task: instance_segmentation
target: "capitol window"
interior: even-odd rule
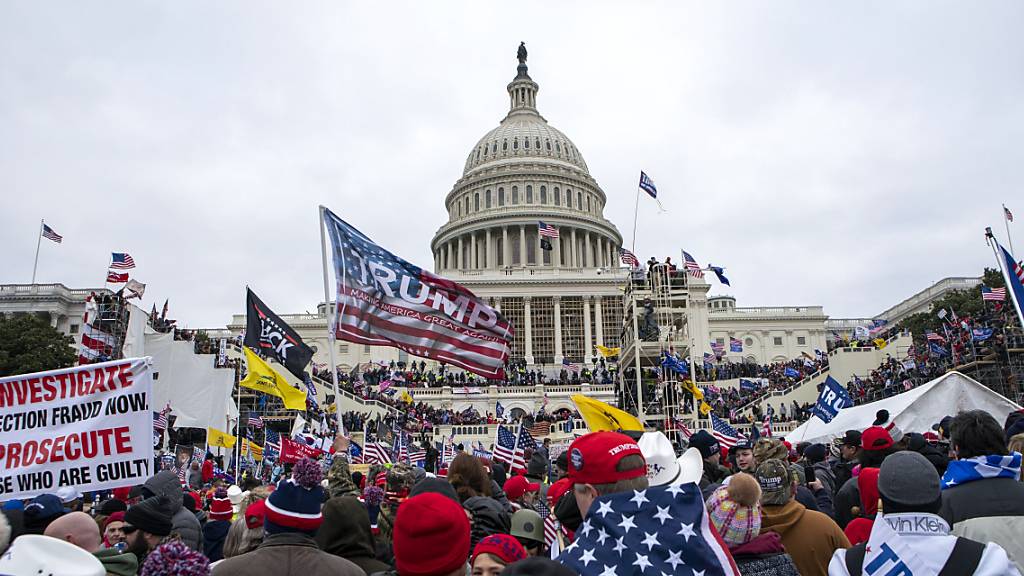
[[[753,346],[753,342],[752,338],[747,337],[744,341],[745,346],[749,347]]]
[[[507,140],[504,140],[502,145],[502,149],[503,151],[507,151],[508,147],[508,143]]]
[[[560,154],[561,152],[561,148],[559,143],[557,142],[555,143],[556,151],[556,152]]]
[[[524,138],[524,147],[525,149],[529,149],[530,147],[530,143],[528,138]]]
[[[480,209],[480,198],[479,193],[475,193],[474,196],[474,211],[479,211]]]
[[[505,204],[505,193],[503,188],[499,188],[498,191],[498,206],[504,206]]]
[[[577,192],[577,207],[581,209],[582,209],[583,204],[582,199],[582,194],[581,192]]]
[[[518,145],[518,138],[514,138],[513,143],[513,148],[514,150],[518,150],[519,146]]]
[[[515,204],[514,205],[519,203],[519,196],[518,187],[513,185],[512,190],[512,204]]]
[[[561,204],[560,190],[558,187],[554,187],[553,192],[554,203],[556,206],[560,206]]]
[[[532,204],[533,202],[533,190],[531,185],[527,185],[526,188],[526,198],[525,200],[527,204]]]
[[[572,194],[571,189],[567,189],[566,192],[566,207],[571,208],[573,207]]]
[[[549,151],[551,151],[551,144],[550,140],[546,140],[546,149]]]
[[[535,141],[535,148],[539,150],[540,150],[541,147],[539,138],[536,138]]]
[[[773,338],[773,342],[774,346],[781,346],[783,345],[783,341],[782,337],[776,337],[778,336],[774,337]]]
[[[797,339],[797,344],[801,346],[805,346],[806,344],[806,337],[802,336],[798,336]]]
[[[546,186],[541,186],[540,189],[540,203],[542,204],[546,204],[547,202],[547,193]]]
[[[492,198],[491,190],[486,190],[485,193],[485,207],[487,208],[491,208]]]

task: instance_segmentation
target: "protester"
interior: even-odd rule
[[[893,447],[894,443],[889,433],[885,428],[878,426],[873,426],[866,429],[861,435],[861,448],[858,454],[858,461],[861,468],[879,468],[886,457],[895,451]],[[838,489],[834,502],[835,506],[835,518],[840,527],[845,528],[855,516],[854,509],[860,507],[860,497],[858,484],[856,478],[851,478]]]
[[[103,543],[105,547],[110,548],[114,547],[121,543],[125,542],[126,537],[123,530],[124,524],[124,518],[125,512],[120,511],[110,514],[105,520],[103,526]]]
[[[43,534],[50,523],[69,511],[64,507],[59,497],[53,494],[43,494],[34,498],[24,506],[23,518],[25,534]]]
[[[194,550],[201,550],[202,535],[200,526],[195,514],[184,508],[182,486],[177,476],[169,470],[163,470],[149,478],[143,485],[142,490],[144,497],[163,496],[166,500],[172,515],[172,522],[173,530],[182,541]]]
[[[72,486],[63,486],[58,488],[55,494],[61,500],[63,507],[69,511],[81,511],[83,508],[83,497],[82,493]]]
[[[820,482],[823,488],[828,491],[829,497],[836,492],[837,488],[835,484],[836,480],[833,470],[826,461],[828,454],[828,449],[824,444],[818,443],[814,443],[807,447],[803,452],[803,457],[808,465],[813,469],[816,480]]]
[[[729,485],[717,488],[707,502],[708,511],[711,522],[729,549],[741,574],[763,576],[799,576],[792,559],[786,552],[778,532],[761,532],[762,523],[760,506],[761,490],[757,480],[749,474],[739,473],[730,477]]]
[[[719,442],[708,432],[702,429],[693,433],[689,440],[689,446],[695,448],[699,451],[704,462],[704,473],[699,484],[702,490],[721,483],[729,474],[728,470],[720,464],[721,455]]]
[[[541,484],[529,481],[526,476],[516,475],[508,479],[504,484],[503,489],[514,510],[518,510],[532,507],[539,495]]]
[[[2,554],[8,547],[11,541],[12,533],[12,528],[6,514],[0,514],[0,554]]]
[[[785,463],[776,459],[769,459],[758,466],[756,476],[762,492],[761,502],[762,506],[761,533],[778,532],[783,545],[801,574],[805,576],[825,575],[834,550],[850,547],[849,542],[837,524],[830,518],[822,513],[807,509],[794,499],[797,480]]]
[[[465,512],[457,503],[448,497],[437,493],[427,492],[408,498],[398,510],[393,535],[395,564],[398,576],[464,576],[466,572],[466,562],[470,552],[470,524]]]
[[[752,475],[756,470],[756,460],[754,457],[754,444],[748,439],[744,439],[739,440],[734,446],[729,449],[730,456],[734,460],[737,471],[745,472]]]
[[[13,576],[104,576],[106,572],[102,563],[90,553],[69,542],[43,535],[27,534],[15,539],[5,553],[0,556],[0,575]]]
[[[855,545],[867,541],[878,511],[879,503],[878,481],[880,468],[863,468],[856,479],[860,498],[860,507],[850,513],[854,517],[845,527],[844,532],[851,544]]]
[[[922,455],[909,451],[899,451],[885,459],[878,475],[878,489],[884,512],[874,523],[868,540],[847,550],[837,550],[829,564],[829,575],[835,576],[860,575],[868,565],[872,573],[934,574],[1019,575],[1018,571],[1010,561],[1005,550],[996,543],[983,543],[952,535],[948,524],[937,514],[943,502],[939,477],[932,464]]]
[[[215,562],[224,558],[223,547],[232,522],[233,511],[231,503],[224,489],[219,489],[215,494],[210,504],[209,519],[203,529],[203,549],[204,553],[210,561]]]
[[[72,512],[56,519],[47,527],[45,535],[72,543],[82,549],[93,554],[103,565],[107,573],[119,576],[132,576],[138,571],[138,561],[135,555],[129,552],[123,553],[115,548],[103,548],[101,536],[97,525],[89,515],[82,512]]]
[[[837,439],[839,454],[834,458],[830,460],[834,477],[834,490],[837,492],[849,479],[853,477],[853,469],[856,464],[857,458],[860,450],[861,440],[861,432],[857,430],[847,430],[842,438]]]
[[[541,556],[546,554],[544,527],[544,520],[537,511],[530,509],[522,509],[512,514],[510,535],[516,538],[526,551],[528,556]]]
[[[639,447],[630,437],[614,432],[593,432],[580,437],[573,441],[569,448],[569,479],[573,484],[574,495],[581,517],[586,518],[593,502],[600,496],[614,493],[645,489],[649,486],[646,474],[646,463]]]
[[[950,462],[942,479],[942,505],[939,514],[952,528],[953,534],[982,542],[995,542],[1004,548],[1019,570],[1024,570],[1024,497],[1024,484],[1020,483],[1022,454],[1018,453],[1009,454],[1006,448],[1004,431],[989,413],[977,410],[958,413],[950,424],[951,447],[957,459]]]
[[[139,576],[210,576],[211,572],[209,561],[204,555],[193,550],[179,540],[173,540],[160,545],[153,550],[146,559]]]
[[[501,534],[488,536],[482,540],[475,546],[470,561],[472,568],[472,576],[497,576],[510,564],[527,558],[527,553],[520,543],[510,535]]]
[[[390,567],[376,558],[376,549],[367,508],[358,498],[359,492],[349,473],[349,466],[344,457],[336,457],[328,473],[328,491],[331,496],[323,507],[323,523],[316,535],[316,541],[321,550],[349,560],[368,574],[387,571]],[[337,448],[345,443],[336,439],[335,445],[337,454]]]
[[[123,529],[125,533],[127,546],[126,551],[133,553],[141,564],[150,551],[163,542],[172,532],[173,528],[171,507],[166,497],[162,496],[152,496],[132,505],[125,514],[125,524]]]
[[[322,522],[321,505],[324,495],[320,483],[322,476],[319,465],[309,459],[302,459],[294,465],[291,478],[281,481],[265,502],[266,512],[264,523],[266,537],[262,544],[254,551],[227,559],[217,565],[213,572],[219,576],[315,576],[328,575],[353,576],[365,574],[362,570],[352,562],[319,550],[314,537]]]

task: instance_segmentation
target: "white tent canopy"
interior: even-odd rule
[[[842,436],[850,429],[863,430],[871,426],[879,410],[885,409],[898,427],[905,432],[926,432],[946,415],[954,415],[960,411],[978,409],[988,412],[1001,424],[1010,412],[1020,409],[1018,405],[974,380],[958,372],[950,372],[932,381],[902,394],[867,404],[844,409],[828,424],[815,416],[788,434],[785,439],[794,444],[803,441],[815,443],[825,443],[836,437]]]

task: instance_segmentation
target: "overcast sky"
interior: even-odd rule
[[[133,275],[149,285],[144,306],[170,298],[171,315],[187,326],[219,327],[243,310],[247,282],[278,313],[313,311],[323,296],[316,206],[323,203],[387,248],[420,266],[432,267],[429,240],[446,219],[443,203],[475,142],[504,116],[518,41],[526,40],[541,113],[575,142],[609,199],[606,213],[630,243],[638,171],[645,170],[656,182],[667,214],[642,198],[637,255],[677,256],[681,248],[727,269],[739,305],[823,305],[830,317],[871,316],[945,276],[974,275],[995,262],[981,235],[987,225],[1004,237],[1000,203],[1024,215],[1024,2],[566,2],[464,3],[0,2],[0,283],[29,283],[40,218],[65,237],[61,246],[43,240],[37,280],[77,287],[101,286],[111,251],[128,251],[139,265]]]

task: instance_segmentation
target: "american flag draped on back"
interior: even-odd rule
[[[323,222],[331,239],[337,287],[337,316],[334,323],[336,339],[365,344],[396,347],[412,354],[451,364],[491,379],[503,379],[503,366],[509,354],[513,328],[503,316],[463,286],[430,273],[394,255],[375,243],[327,209],[322,207]]]
[[[601,496],[593,503],[587,518],[576,532],[576,541],[557,557],[558,561],[580,574],[597,575],[634,576],[666,574],[682,575],[723,576],[740,574],[723,543],[712,529],[701,492],[696,484],[691,483]]]

